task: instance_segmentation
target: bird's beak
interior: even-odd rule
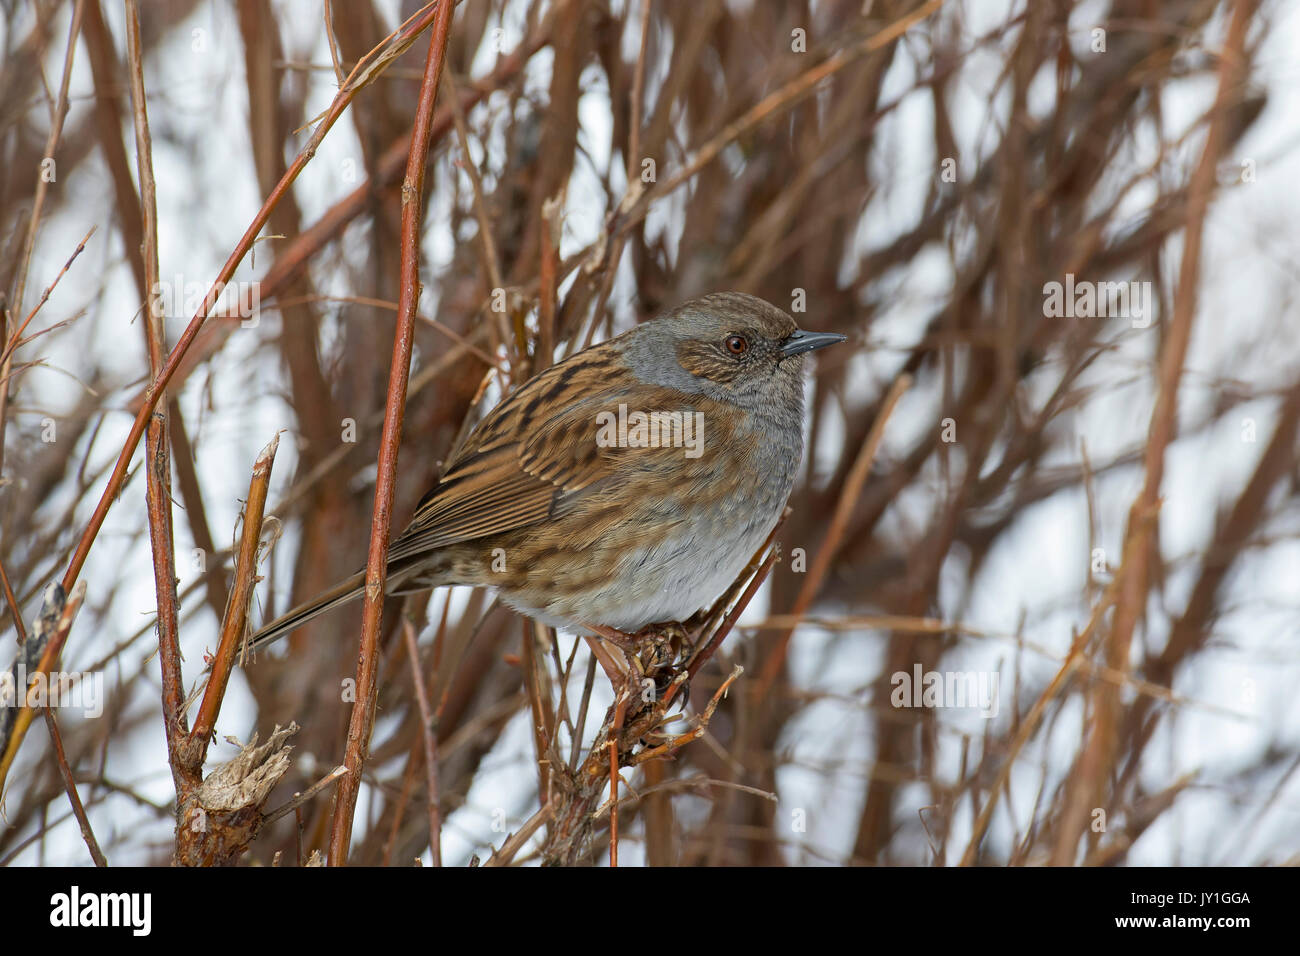
[[[797,330],[781,343],[780,350],[782,358],[790,357],[846,341],[846,336],[837,333],[812,332],[801,330]]]

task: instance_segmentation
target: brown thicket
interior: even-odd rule
[[[1225,240],[1224,204],[1290,187],[1273,175],[1290,153],[1245,153],[1273,95],[1258,59],[1277,10],[1250,0],[756,3],[566,0],[440,4],[247,0],[213,4],[38,0],[3,7],[0,115],[0,293],[3,297],[0,528],[7,652],[37,668],[105,674],[102,716],[30,707],[0,720],[6,780],[0,862],[306,863],[313,849],[338,862],[698,864],[1087,864],[1280,861],[1300,852],[1277,834],[1300,755],[1278,687],[1294,622],[1300,361],[1278,329],[1293,306],[1289,271],[1243,302],[1213,251],[1274,241],[1249,223]],[[850,341],[815,362],[805,471],[773,543],[713,610],[642,654],[658,700],[617,695],[585,644],[522,619],[477,591],[356,606],[311,623],[286,649],[237,666],[239,635],[381,554],[388,516],[400,526],[483,406],[559,357],[695,295],[727,288],[757,294]],[[897,674],[999,675],[998,715],[894,704]],[[1051,315],[1047,288],[1068,282],[1140,282],[1152,295],[1142,319]],[[149,308],[150,292],[179,273],[201,291],[182,313]],[[210,287],[219,279],[257,285],[259,321],[242,322],[247,301]],[[1211,483],[1198,518],[1171,491]],[[1224,300],[1240,310],[1241,328],[1225,334]],[[1039,566],[1059,540],[1067,571]],[[270,741],[237,752],[212,736]]]

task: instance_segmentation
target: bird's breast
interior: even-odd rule
[[[753,425],[753,419],[733,417],[710,432],[706,416],[703,446],[698,457],[646,456],[641,464],[632,456],[618,479],[577,496],[548,521],[520,535],[506,548],[505,565],[516,564],[494,582],[507,604],[548,623],[570,627],[588,622],[633,632],[651,623],[684,619],[714,601],[729,586],[772,529],[790,493],[801,455],[801,434],[796,430]]]

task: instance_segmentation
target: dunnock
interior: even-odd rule
[[[589,347],[541,373],[506,398],[480,423],[419,505],[408,527],[389,546],[387,592],[399,595],[451,583],[494,586],[506,604],[544,623],[590,634],[586,624],[633,633],[652,623],[684,620],[713,601],[726,588],[773,528],[788,498],[802,454],[803,353],[845,340],[843,334],[802,332],[785,312],[754,296],[723,292],[694,300],[604,343]],[[260,648],[363,592],[363,571],[256,632],[251,646]]]

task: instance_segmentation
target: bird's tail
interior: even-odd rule
[[[365,572],[361,571],[345,579],[319,596],[294,608],[253,634],[247,646],[254,652],[264,648],[322,614],[361,597],[364,591]]]

